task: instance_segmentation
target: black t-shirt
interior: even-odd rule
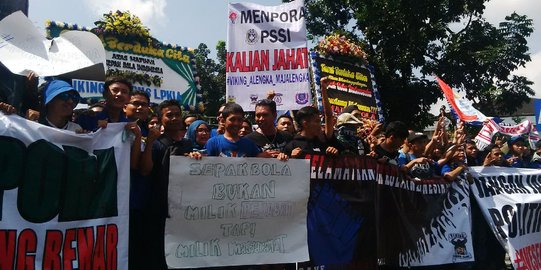
[[[398,165],[398,160],[399,152],[397,151],[393,152],[389,152],[385,150],[380,146],[382,145],[377,145],[374,151],[376,155],[375,157],[376,159],[385,158],[385,157],[389,159],[388,163],[389,162],[391,164]]]
[[[294,139],[291,134],[287,132],[281,131],[276,131],[278,132],[271,136],[266,136],[258,132],[253,132],[247,135],[246,137],[255,143],[262,151],[271,150],[276,150],[282,152],[284,151],[284,147],[291,141]]]
[[[318,137],[310,139],[300,135],[296,135],[291,142],[290,142],[285,146],[284,151],[288,156],[291,156],[291,152],[298,147],[302,150],[301,154],[298,158],[303,158],[307,155],[311,155],[318,154],[325,155],[327,147],[331,146],[336,147],[337,143],[336,142],[336,138],[334,137],[330,140],[326,142],[321,141]]]

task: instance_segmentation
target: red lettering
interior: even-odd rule
[[[92,260],[94,241],[94,232],[92,227],[87,228],[79,228],[77,238],[78,260],[79,268],[81,270],[92,270]]]
[[[48,230],[46,233],[45,243],[44,250],[44,254],[42,260],[42,269],[61,269],[61,255],[60,255],[62,244],[62,232],[57,230]]]
[[[234,72],[236,71],[234,66],[233,65],[233,61],[234,53],[232,52],[227,52],[226,55],[226,72]]]
[[[71,270],[72,268],[72,263],[76,258],[76,254],[75,250],[72,246],[73,241],[75,241],[76,235],[76,229],[68,229],[65,233],[64,243],[63,248],[63,260],[64,270]]]
[[[15,250],[16,238],[17,230],[0,230],[0,269],[14,269]]]
[[[97,226],[97,231],[96,242],[93,255],[93,269],[96,270],[101,269],[105,269],[105,250],[104,246],[105,246],[104,240],[105,236],[105,227],[106,226],[102,225],[101,226]]]
[[[17,269],[26,270],[31,270],[35,269],[35,254],[37,246],[37,237],[34,231],[30,229],[24,229],[20,234],[18,239],[17,256]]]
[[[107,226],[107,232],[106,236],[107,238],[106,243],[106,247],[107,251],[106,254],[107,264],[107,269],[110,270],[116,270],[117,268],[117,262],[118,254],[117,250],[118,238],[118,229],[116,225],[117,224],[111,224]]]

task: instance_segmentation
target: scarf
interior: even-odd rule
[[[491,144],[493,136],[498,133],[499,133],[513,137],[514,136],[518,136],[528,134],[528,140],[532,149],[535,149],[535,144],[539,139],[539,135],[535,127],[529,120],[524,121],[516,125],[499,125],[491,119],[484,123],[482,128],[474,140],[479,150],[484,150],[487,146]]]

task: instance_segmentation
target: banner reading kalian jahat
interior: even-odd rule
[[[297,109],[311,104],[309,65],[305,23],[306,13],[303,0],[299,0],[277,6],[265,6],[249,3],[230,4],[228,15],[228,34],[226,64],[226,88],[228,101],[238,103],[246,110],[254,110],[256,101],[266,98],[268,91],[273,90],[276,94],[274,98],[279,110],[288,110]]]

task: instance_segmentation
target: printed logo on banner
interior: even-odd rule
[[[282,105],[282,100],[283,94],[281,93],[276,93],[274,99],[273,99],[276,103],[277,107],[278,106]]]
[[[254,105],[257,103],[258,99],[258,95],[256,94],[251,94],[250,97],[251,104]]]
[[[450,234],[449,235],[450,243],[453,244],[454,248],[453,261],[455,262],[459,260],[469,259],[472,258],[471,252],[470,254],[466,248],[466,244],[468,240],[467,238],[468,238],[466,233],[452,233]]]
[[[256,30],[252,29],[249,29],[246,34],[246,43],[250,45],[257,43],[258,38],[258,34]]]
[[[230,94],[227,98],[227,102],[236,102],[236,100],[235,96],[231,95]]]
[[[295,98],[296,103],[302,105],[303,105],[309,102],[308,98],[308,93],[304,93],[306,92],[302,93],[296,93]]]
[[[236,22],[237,17],[238,17],[237,13],[233,12],[230,12],[229,17],[230,20],[232,24],[235,24]]]

